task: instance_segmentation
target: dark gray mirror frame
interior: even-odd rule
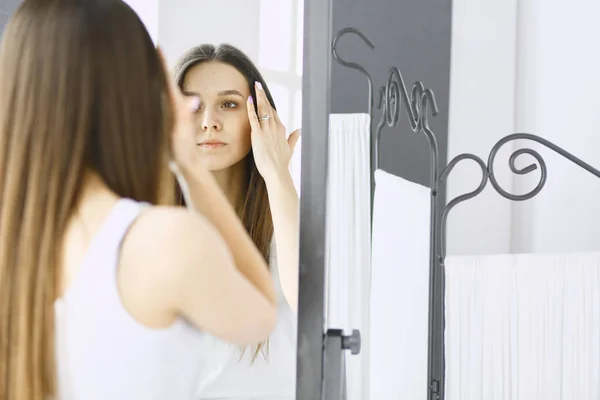
[[[325,295],[325,237],[328,137],[330,104],[331,26],[332,0],[304,0],[304,21],[302,129],[300,220],[299,281],[296,400],[321,400],[323,396],[323,383]]]

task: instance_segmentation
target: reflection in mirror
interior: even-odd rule
[[[226,2],[181,0],[137,1],[130,0],[165,56],[176,82],[185,96],[200,98],[200,105],[195,115],[197,152],[237,212],[252,239],[263,256],[268,260],[278,298],[278,317],[275,329],[266,341],[256,346],[239,347],[215,336],[205,335],[197,389],[193,399],[268,399],[286,400],[295,398],[298,276],[298,203],[300,175],[300,154],[299,132],[301,117],[303,0],[289,0],[232,1]],[[188,202],[183,191],[183,203]]]

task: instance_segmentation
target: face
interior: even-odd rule
[[[205,62],[188,69],[183,84],[183,92],[188,95],[194,95],[200,97],[201,103],[196,115],[197,137],[197,149],[206,160],[208,167],[211,171],[223,170],[237,164],[247,156],[251,149],[250,126],[247,114],[246,100],[250,94],[249,86],[244,76],[236,69],[230,65],[218,62]]]

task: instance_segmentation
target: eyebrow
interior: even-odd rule
[[[233,89],[228,89],[230,90],[224,90],[217,93],[218,96],[222,96],[235,95],[242,97],[245,97],[242,93],[237,90]],[[200,96],[200,94],[196,92],[185,90],[182,91],[185,96]]]
[[[235,95],[242,97],[245,97],[239,91],[234,89],[232,89],[228,90],[221,91],[217,94],[220,96]]]

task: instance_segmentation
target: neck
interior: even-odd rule
[[[95,171],[87,170],[85,174],[83,183],[79,199],[79,205],[90,202],[101,201],[108,199],[112,200],[119,197],[115,193],[110,190],[100,176]]]
[[[245,197],[244,195],[247,189],[246,168],[247,159],[244,159],[232,166],[223,170],[213,171],[213,175],[220,188],[228,199],[230,203],[239,214],[243,206],[243,202]]]

